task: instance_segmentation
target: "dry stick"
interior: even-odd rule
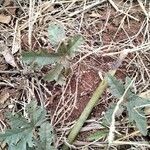
[[[64,150],[68,150],[69,148],[70,147],[66,146],[72,144],[82,127],[84,123],[87,119],[92,111],[94,107],[97,103],[102,94],[107,87],[108,85],[107,81],[107,77],[105,77],[101,82],[95,91],[92,96],[82,113],[79,118],[75,124],[73,128],[69,134],[67,141],[68,144],[67,145],[64,144],[62,149]],[[114,68],[107,73],[112,74],[110,75],[114,76],[117,70],[117,69],[121,64],[123,60],[127,55],[127,53],[122,53],[117,61],[113,67]]]
[[[116,11],[121,13],[131,18],[132,19],[137,20],[135,21],[139,21],[140,20],[127,13],[122,10],[120,10],[114,2],[113,0],[108,0],[111,5],[113,6]]]
[[[69,17],[72,17],[84,11],[84,12],[87,11],[92,8],[105,2],[107,1],[105,0],[100,0],[96,1],[97,2],[90,4],[92,5],[87,5],[87,6],[83,8],[85,9],[79,10],[78,10],[70,14],[69,13]]]
[[[148,143],[136,142],[122,141],[114,141],[113,145],[132,145],[137,146],[146,147],[150,148],[150,144],[147,142]]]
[[[149,18],[150,17],[145,8],[142,1],[141,0],[137,0],[142,10],[147,18]]]

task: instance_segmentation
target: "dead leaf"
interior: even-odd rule
[[[7,12],[12,15],[15,15],[16,13],[16,9],[14,1],[10,0],[5,0],[3,5],[5,6],[3,7],[6,7]],[[8,8],[7,9],[7,7],[8,7]]]
[[[92,12],[92,14],[90,14],[90,17],[97,18],[99,18],[103,16],[98,13]]]
[[[16,10],[15,3],[11,0],[4,0],[4,2],[0,5],[3,5],[4,8],[1,9],[0,19],[0,23],[9,24],[11,20],[12,16],[11,18],[11,15],[15,15],[16,14]]]
[[[0,14],[0,23],[2,23],[9,24],[11,20],[11,16],[7,16],[2,14]]]
[[[17,67],[17,65],[15,61],[14,57],[10,51],[9,49],[4,42],[5,41],[0,41],[0,54],[2,54],[5,59],[5,61],[9,64],[14,67]]]
[[[9,93],[5,91],[1,93],[0,96],[0,104],[4,104],[8,99],[10,95],[9,94]]]
[[[4,0],[4,1],[3,5],[6,6],[10,5],[11,0]]]
[[[15,61],[14,57],[11,52],[7,49],[5,49],[2,53],[2,54],[4,57],[6,62],[12,66],[15,67],[17,67],[17,65]]]

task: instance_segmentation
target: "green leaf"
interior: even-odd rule
[[[26,142],[21,140],[15,145],[9,145],[9,146],[8,150],[27,150],[28,148],[26,144],[27,143],[23,143]]]
[[[143,99],[140,97],[134,94],[133,93],[130,97],[129,95],[128,102],[126,105],[128,111],[129,117],[129,121],[131,122],[135,122],[137,127],[144,136],[148,135],[147,134],[147,122],[144,111],[143,109],[145,105],[146,105],[150,104],[150,100],[147,100]],[[141,108],[142,104],[144,106]]]
[[[29,147],[27,144],[27,149],[25,150],[37,150],[37,148],[33,147]]]
[[[144,110],[143,108],[150,104],[150,100],[145,99],[138,96],[131,92],[130,88],[126,94],[126,101],[119,106],[125,106],[127,109],[129,117],[129,121],[135,123],[137,127],[143,135],[147,135],[147,120],[145,116]],[[109,75],[108,76],[108,82],[110,86],[110,90],[112,94],[113,95],[118,98],[119,98],[124,94],[125,88],[127,88],[130,84],[132,81],[131,79],[127,77],[125,85],[124,85],[121,83],[115,78]],[[111,109],[109,109],[106,113],[105,118],[110,122],[111,117],[109,117],[113,114],[110,114],[114,111]]]
[[[26,118],[22,116],[21,115],[21,114],[10,115],[9,113],[8,118],[10,122],[10,129],[7,129],[4,133],[0,133],[0,141],[7,143],[8,147],[9,150],[25,150],[33,148],[31,149],[35,150],[34,149],[35,142],[37,137],[35,133],[40,127],[44,128],[43,125],[47,125],[46,126],[45,129],[47,129],[47,132],[50,133],[47,128],[50,126],[46,124],[45,124],[46,120],[46,111],[45,109],[40,107],[41,106],[37,106],[37,104],[35,101],[31,101],[31,103],[26,106],[25,109],[26,112],[28,117]],[[48,136],[52,136],[52,131],[51,134]],[[49,129],[52,130],[52,127]],[[52,137],[51,141],[52,143],[52,139],[53,139]]]
[[[94,133],[90,134],[90,135],[87,139],[88,141],[92,141],[99,140],[107,136],[108,132],[108,130],[101,130],[103,131],[98,131]]]
[[[42,66],[55,63],[60,61],[61,57],[61,55],[57,53],[53,53],[39,52],[27,52],[22,54],[22,59],[25,64],[30,64],[34,63],[32,64],[38,64],[36,65]]]
[[[66,55],[68,51],[67,49],[67,45],[63,42],[62,42],[59,47],[57,51],[58,53],[62,55]]]
[[[118,80],[114,77],[109,74],[108,74],[107,78],[109,86],[110,86],[110,91],[114,97],[115,96],[117,98],[121,98],[124,93],[125,89],[123,84]]]
[[[45,117],[46,115],[46,110],[43,108],[39,106],[37,106],[37,102],[35,101],[31,101],[26,107],[26,111],[28,114],[31,121],[30,120],[30,124],[34,127],[40,126],[46,119]]]
[[[79,45],[80,47],[82,43],[83,45],[84,40],[82,36],[81,35],[77,35],[68,40],[67,49],[67,54],[70,56],[72,56],[79,47]]]
[[[58,80],[57,79],[57,84],[62,86],[66,84],[66,77],[62,74],[60,74]]]
[[[109,107],[104,116],[104,117],[102,121],[104,125],[110,125],[112,120],[112,115],[115,108],[115,107],[114,103],[113,105],[110,106],[112,107]]]
[[[102,121],[105,126],[107,126],[111,124],[112,119],[112,115],[116,106],[116,104],[112,104],[108,109],[106,112]],[[122,113],[124,111],[124,107],[120,105],[119,108],[118,112],[116,113],[116,117],[119,117]]]
[[[20,113],[12,115],[11,113],[6,113],[6,117],[7,117],[10,123],[9,123],[12,128],[24,128],[22,127],[26,128],[24,127],[30,127],[30,123],[29,122],[26,118],[22,117],[22,114]]]
[[[0,140],[4,140],[4,142],[9,144],[12,147],[18,147],[18,143],[20,145],[21,142],[22,144],[22,148],[25,148],[22,150],[26,150],[26,144],[30,145],[28,146],[33,146],[32,138],[33,134],[32,131],[33,133],[33,129],[30,127],[26,128],[23,128],[9,129],[4,133],[0,133]]]
[[[53,137],[54,139],[53,134],[53,130],[51,125],[49,124],[51,123],[46,122],[42,124],[39,130],[40,142],[38,145],[38,148],[39,146],[41,150],[51,150],[55,148],[51,146],[51,145],[53,141]]]
[[[84,40],[82,36],[81,35],[77,35],[73,37],[68,40],[67,44],[63,42],[62,42],[57,51],[59,54],[73,56],[73,55],[77,49],[81,46],[82,43],[83,45]]]
[[[132,81],[132,79],[128,77],[126,77],[124,88],[125,86],[125,90],[126,89],[130,86],[131,87],[132,87],[132,84],[131,86],[130,85],[131,83]]]
[[[56,46],[65,39],[65,32],[64,28],[61,24],[54,22],[50,24],[48,28],[48,34],[50,42],[53,46]]]
[[[45,75],[44,80],[49,81],[54,81],[52,80],[58,81],[58,80],[63,68],[63,65],[61,64],[57,64],[54,69],[52,69]]]

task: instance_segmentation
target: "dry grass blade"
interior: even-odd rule
[[[142,10],[147,18],[149,18],[149,15],[146,10],[144,6],[142,1],[141,0],[137,0]]]
[[[96,2],[92,3],[92,4],[85,7],[81,10],[78,10],[70,14],[69,13],[69,17],[72,17],[80,13],[85,12],[96,6],[101,4],[107,1],[105,0],[99,0]]]

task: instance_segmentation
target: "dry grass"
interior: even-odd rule
[[[0,55],[0,96],[4,89],[10,96],[2,103],[0,100],[0,127],[2,132],[6,127],[6,123],[3,114],[6,111],[16,112],[17,111],[22,111],[18,109],[18,104],[24,108],[25,104],[36,98],[41,105],[48,108],[47,109],[51,116],[51,122],[56,132],[56,139],[55,143],[56,147],[61,147],[61,144],[66,140],[66,136],[74,124],[75,120],[69,121],[74,109],[78,109],[77,102],[79,103],[79,96],[81,94],[85,95],[93,91],[95,89],[90,89],[81,93],[80,85],[82,82],[82,77],[87,70],[82,68],[94,69],[97,74],[98,79],[99,77],[98,72],[103,76],[108,67],[112,65],[111,58],[115,61],[120,53],[129,52],[128,56],[120,69],[125,76],[136,77],[134,87],[137,93],[141,93],[148,90],[150,87],[150,56],[149,49],[150,43],[149,28],[149,10],[148,5],[146,6],[139,0],[131,3],[115,0],[104,0],[100,1],[88,0],[70,0],[50,1],[32,0],[28,1],[16,0],[13,7],[17,8],[16,13],[12,15],[12,21],[8,24],[0,24],[0,42],[7,46],[17,66],[13,67],[5,61],[3,55]],[[42,81],[41,77],[44,73],[39,71],[35,73],[22,64],[20,56],[22,51],[36,50],[39,49],[52,51],[52,47],[49,43],[47,29],[49,22],[57,21],[65,26],[67,36],[71,36],[75,34],[80,33],[85,39],[85,43],[78,52],[78,56],[73,60],[71,62],[71,66],[72,72],[69,76],[65,86],[59,87]],[[117,122],[116,131],[123,137],[113,142],[112,149],[122,149],[121,145],[128,145],[134,149],[137,148],[145,150],[150,147],[146,141],[139,133],[139,131],[130,131],[130,126],[126,117],[125,122]],[[86,141],[86,138],[82,140],[79,138],[72,147],[75,148],[80,149],[88,147],[89,149],[106,148],[108,142],[105,138],[99,141],[90,142]],[[81,132],[88,132],[99,129],[103,129],[103,127],[97,125],[101,124],[102,114],[101,117],[89,119]],[[102,57],[107,58],[107,65],[105,61],[98,62],[100,66],[96,66],[95,60]],[[52,114],[49,106],[57,99],[58,102]],[[107,97],[103,98],[105,103],[112,99],[107,91]],[[90,87],[89,82],[85,81],[84,82],[85,87]],[[76,78],[75,82],[71,83],[74,75]],[[3,8],[6,12],[8,8],[7,6]],[[75,87],[72,92],[71,84]],[[0,54],[4,47],[1,46]],[[98,81],[90,81],[94,83]],[[105,106],[107,109],[108,105]],[[82,101],[80,103],[82,106]]]

